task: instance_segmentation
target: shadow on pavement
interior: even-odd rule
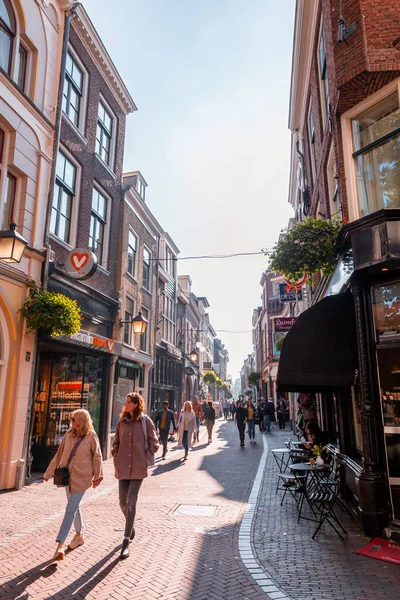
[[[26,595],[22,595],[24,591],[30,585],[41,578],[47,578],[54,574],[57,569],[57,564],[52,560],[48,560],[22,574],[0,585],[0,598],[11,600],[18,598],[21,600],[27,599],[31,597],[28,593]]]
[[[165,463],[158,463],[152,471],[151,473],[151,477],[163,474],[164,473],[169,472],[174,470],[183,464],[181,457],[176,459]]]

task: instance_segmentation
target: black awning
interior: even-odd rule
[[[300,314],[283,341],[280,356],[277,379],[278,390],[284,392],[312,392],[325,391],[353,385],[354,379],[354,372],[357,367],[357,348],[354,305],[353,298],[349,291],[345,293],[327,297]]]

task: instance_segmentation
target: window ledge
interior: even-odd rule
[[[69,251],[73,250],[74,248],[74,246],[73,246],[59,238],[54,234],[50,232],[49,235],[50,238]]]
[[[86,146],[88,144],[87,140],[82,132],[73,122],[64,111],[62,111],[62,115],[66,122],[72,127],[74,131],[81,139]]]
[[[139,283],[137,279],[133,275],[128,272],[125,272],[125,275],[130,279],[137,284]]]
[[[149,295],[153,295],[153,293],[149,290],[143,286],[142,285],[142,290],[149,294]]]
[[[98,269],[104,273],[104,274],[109,275],[110,275],[110,271],[104,267],[102,265],[98,264]]]
[[[112,170],[110,166],[105,163],[101,157],[96,153],[95,152],[95,156],[98,161],[110,174],[113,178],[114,179],[116,179],[116,175]]]

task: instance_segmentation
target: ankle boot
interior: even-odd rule
[[[130,536],[130,537],[131,542],[134,538],[135,536],[135,529],[133,526],[132,531],[132,532]]]
[[[77,532],[73,538],[68,546],[68,549],[73,550],[80,546],[84,544],[84,538],[81,532]]]
[[[65,554],[64,543],[60,542],[59,541],[57,548],[53,557],[53,560],[57,560],[57,561],[65,559],[64,558]]]
[[[122,543],[122,546],[120,555],[120,559],[123,560],[129,557],[130,554],[129,549],[129,539],[125,539],[125,537]]]

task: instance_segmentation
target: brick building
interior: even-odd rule
[[[54,177],[50,186],[48,217],[46,221],[45,243],[49,254],[49,269],[45,271],[44,284],[49,290],[63,293],[79,303],[83,317],[81,331],[74,336],[55,339],[42,335],[39,340],[39,358],[34,389],[34,426],[32,432],[33,471],[42,471],[55,451],[69,425],[71,411],[80,407],[87,408],[90,412],[104,452],[106,455],[111,416],[112,388],[116,356],[120,353],[120,347],[113,339],[113,327],[119,308],[119,291],[117,279],[118,249],[122,170],[126,115],[136,110],[134,103],[82,5],[78,5],[71,24],[65,60],[60,101],[61,114],[56,156],[54,162]],[[77,255],[97,262],[96,272],[86,279],[73,279],[68,275],[66,261],[71,252],[80,249]]]
[[[321,427],[327,431],[346,465],[343,472],[343,494],[360,516],[366,533],[375,534],[400,519],[400,397],[399,393],[400,335],[400,192],[399,134],[400,128],[400,8],[398,2],[377,2],[369,0],[298,0],[296,6],[289,121],[292,139],[289,197],[299,221],[308,215],[324,219],[339,218],[343,225],[339,239],[340,255],[336,271],[332,277],[320,278],[310,302],[312,306],[301,315],[284,340],[278,374],[279,390],[312,393]]]
[[[28,284],[31,279],[40,286],[45,255],[43,244],[45,232],[44,216],[46,209],[56,123],[56,107],[64,31],[69,22],[71,3],[66,1],[54,1],[50,3],[38,3],[33,0],[0,0],[0,230],[10,231],[10,222],[15,221],[18,232],[28,244],[19,262],[10,262],[5,252],[0,255],[0,343],[0,489],[20,487],[24,482],[29,431],[30,387],[35,365],[36,334],[27,333],[23,317],[19,312],[28,294]]]

